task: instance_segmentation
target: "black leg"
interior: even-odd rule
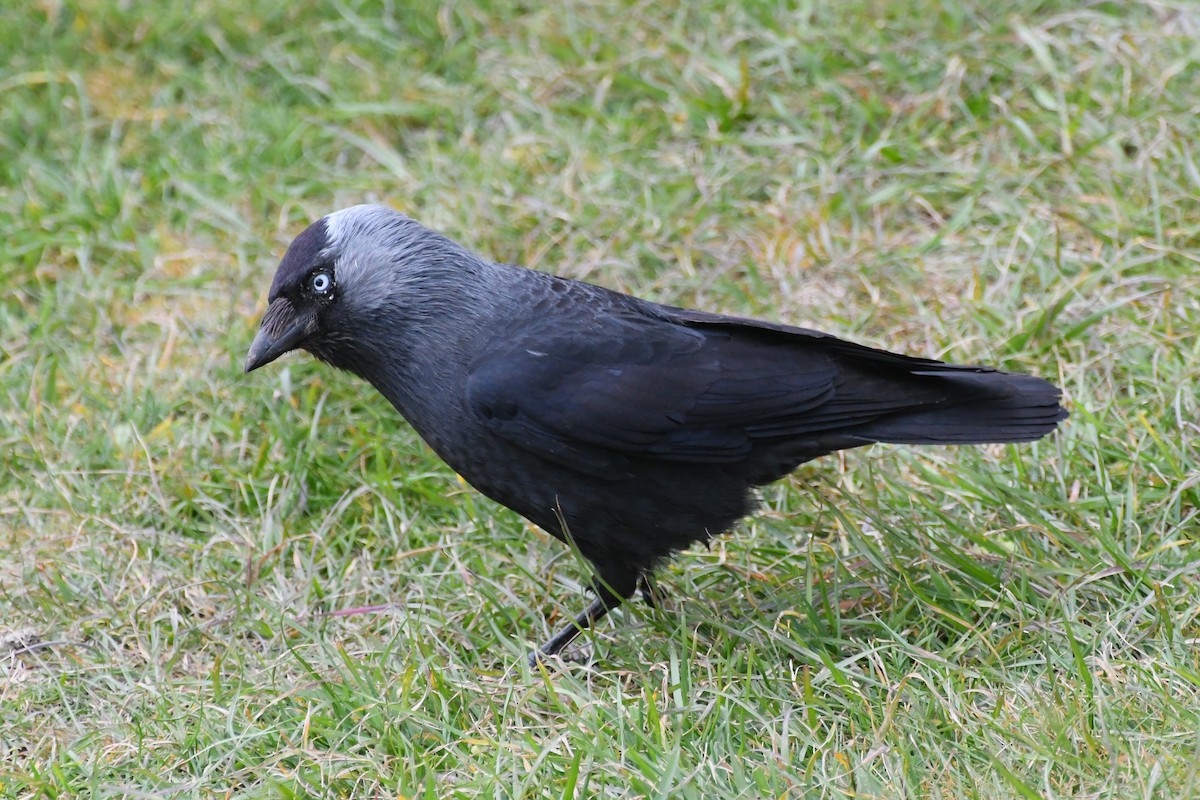
[[[612,610],[631,597],[641,585],[645,596],[647,586],[653,586],[648,576],[625,563],[619,562],[593,562],[597,571],[596,579],[592,588],[598,598],[529,657],[528,662],[532,668],[547,657],[558,655],[585,630],[604,618]]]
[[[652,609],[658,609],[666,598],[666,593],[660,587],[651,573],[647,572],[642,574],[638,581],[638,585],[644,602]]]
[[[595,600],[569,624],[564,627],[536,651],[528,656],[528,662],[531,668],[535,668],[544,658],[557,655],[575,639],[582,632],[607,615],[610,609],[609,605],[603,596]]]

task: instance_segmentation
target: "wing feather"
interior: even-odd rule
[[[705,331],[651,318],[624,322],[607,338],[580,338],[536,330],[493,350],[474,364],[468,382],[468,402],[493,430],[525,448],[562,463],[588,450],[631,456],[712,463],[733,462],[746,457],[758,436],[789,435],[804,429],[806,415],[833,398],[836,366],[820,352],[803,353],[792,348],[770,347],[734,335],[733,331]]]

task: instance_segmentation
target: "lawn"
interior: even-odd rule
[[[779,798],[1175,798],[1200,796],[1200,75],[1200,6],[1185,0],[944,2],[631,2],[329,3],[86,0],[8,4],[0,34],[0,797]],[[1039,374],[1062,385],[1072,419],[1036,445],[920,449],[878,445],[813,462],[762,493],[762,511],[713,543],[682,554],[661,576],[666,606],[622,608],[585,639],[595,661],[530,673],[522,657],[585,603],[586,566],[557,542],[464,485],[367,385],[296,354],[248,376],[241,369],[276,264],[291,237],[328,211],[363,201],[388,203],[493,259],[556,272],[669,303],[806,325],[888,349]]]

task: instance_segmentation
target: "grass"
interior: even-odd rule
[[[1200,460],[1197,447],[1200,364],[1200,16],[1190,2],[1073,2],[573,3],[552,10],[522,3],[124,3],[86,0],[13,6],[0,34],[0,489],[0,792],[7,797],[732,797],[1174,798],[1200,795]],[[1073,416],[1057,435],[1031,446],[948,449],[871,448],[815,462],[763,493],[763,511],[711,547],[683,554],[664,574],[666,610],[624,609],[592,636],[598,662],[545,675],[513,669],[525,652],[581,605],[585,569],[555,542],[461,484],[366,386],[295,356],[249,377],[239,371],[276,261],[292,235],[329,210],[370,199],[390,203],[495,259],[559,272],[672,303],[778,319],[905,351],[1043,374],[1064,386]]]

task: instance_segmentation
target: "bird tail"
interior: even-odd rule
[[[915,382],[939,397],[939,401],[930,405],[918,404],[902,411],[876,418],[853,433],[877,442],[904,444],[950,444],[954,445],[1035,441],[1050,433],[1069,415],[1060,404],[1061,391],[1048,381],[1032,376],[952,365],[940,365],[932,369],[911,370],[910,374]]]

